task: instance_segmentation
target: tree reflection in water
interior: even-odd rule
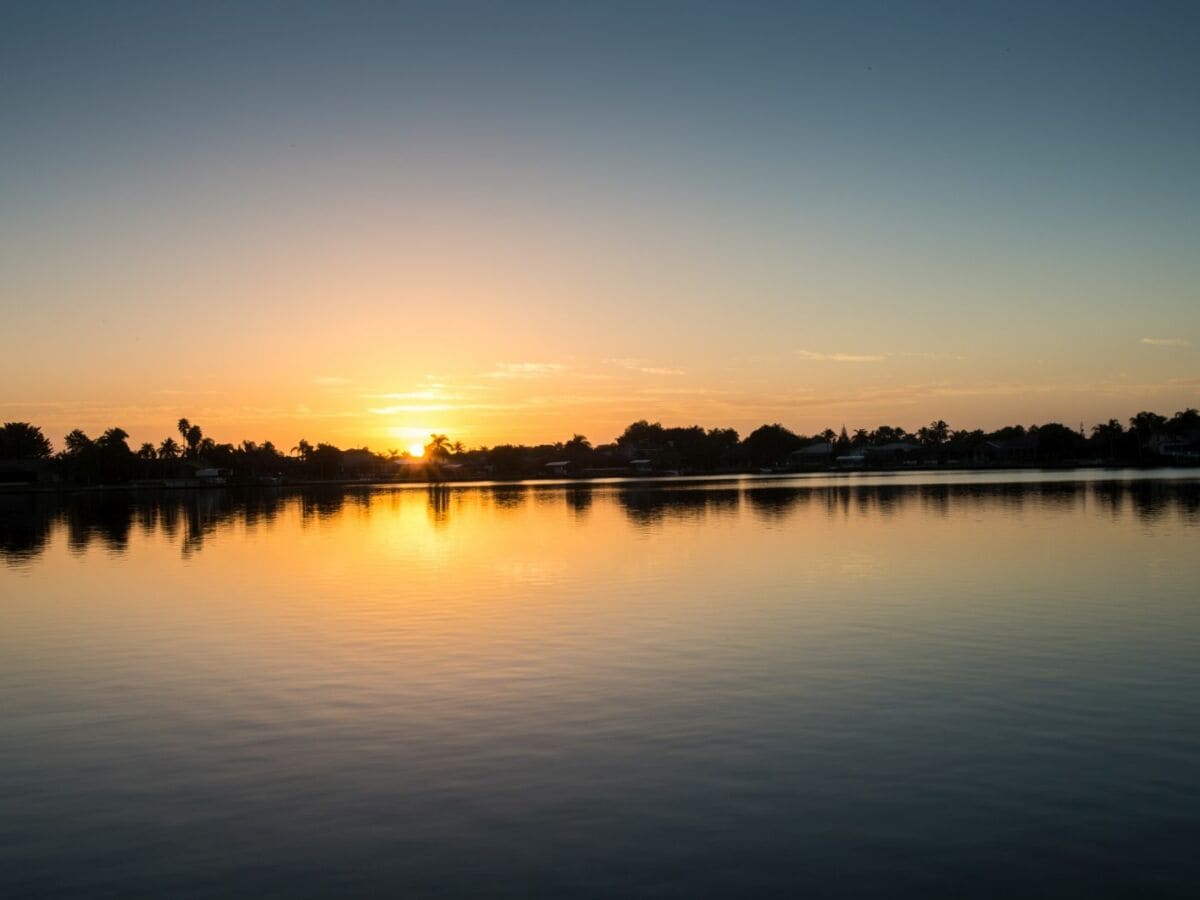
[[[749,514],[768,527],[783,527],[798,511],[817,506],[830,521],[855,515],[889,519],[912,503],[935,516],[966,515],[1000,507],[1010,512],[1062,510],[1079,505],[1117,520],[1130,514],[1146,524],[1174,515],[1192,524],[1200,520],[1200,482],[1193,480],[1117,480],[992,483],[867,484],[790,481],[572,483],[551,485],[505,484],[474,486],[431,485],[424,489],[429,522],[439,528],[451,527],[470,494],[503,516],[516,515],[532,497],[539,506],[562,504],[581,522],[597,503],[615,504],[634,528],[652,530],[671,522],[690,522]],[[303,527],[339,516],[351,508],[366,516],[413,494],[411,488],[361,488],[280,489],[260,488],[243,491],[233,489],[141,492],[85,492],[70,494],[7,493],[0,495],[0,559],[12,566],[34,561],[61,534],[70,552],[79,554],[96,545],[113,554],[126,553],[133,534],[160,535],[179,546],[184,558],[201,550],[208,537],[232,525],[271,528],[280,516],[295,510]]]

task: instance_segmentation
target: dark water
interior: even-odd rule
[[[1096,472],[1079,476],[921,477],[343,492],[0,498],[0,893],[5,896],[761,897],[1198,896],[1200,884],[1200,482]]]

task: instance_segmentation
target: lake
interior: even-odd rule
[[[16,897],[766,897],[1195,896],[1200,887],[1200,488],[1195,472],[960,473],[611,483],[0,496],[0,895]]]

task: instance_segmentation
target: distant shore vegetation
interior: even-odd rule
[[[813,435],[798,434],[778,423],[763,425],[742,438],[733,428],[670,427],[642,420],[633,423],[612,443],[594,445],[581,433],[556,443],[469,448],[443,434],[432,434],[419,456],[397,451],[375,452],[366,447],[345,449],[302,439],[286,450],[267,442],[220,443],[205,435],[201,426],[181,417],[174,434],[133,447],[125,430],[115,426],[94,437],[76,428],[66,435],[57,450],[39,427],[27,422],[6,422],[0,429],[0,483],[75,486],[130,484],[185,486],[208,483],[246,484],[321,481],[423,481],[701,474],[940,467],[1200,464],[1200,412],[1190,407],[1169,417],[1144,410],[1123,423],[1113,418],[1085,432],[1056,422],[1028,426],[1012,425],[992,431],[953,429],[941,419],[913,431],[885,424],[871,430],[828,429]]]

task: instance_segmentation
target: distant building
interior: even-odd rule
[[[1162,457],[1174,461],[1183,461],[1190,462],[1200,460],[1200,431],[1195,431],[1180,435],[1173,436],[1165,435],[1156,435],[1149,443],[1150,448]]]
[[[904,441],[897,441],[875,446],[869,446],[863,449],[867,459],[871,464],[881,465],[897,465],[913,461],[919,458],[924,448],[920,444]]]
[[[794,467],[803,467],[819,465],[828,465],[833,461],[834,449],[832,443],[821,441],[791,452],[788,458],[788,465]]]
[[[1036,461],[1039,443],[1037,435],[1032,434],[1017,437],[989,440],[984,442],[976,452],[977,458],[983,462],[1006,463],[1019,463]]]

